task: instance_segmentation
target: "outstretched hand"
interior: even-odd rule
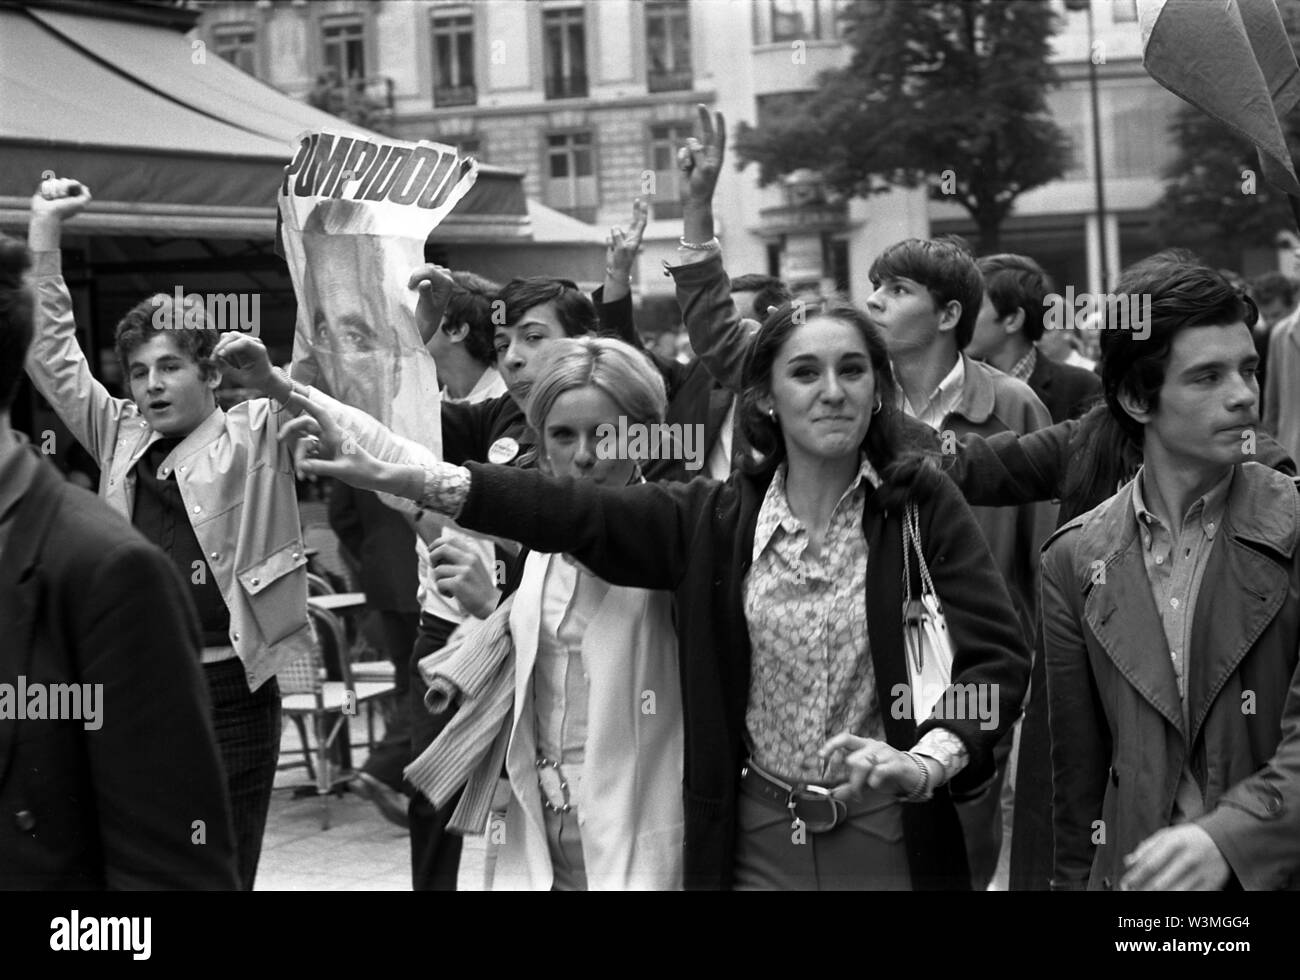
[[[279,439],[292,447],[296,470],[300,477],[333,477],[360,489],[383,490],[379,461],[362,446],[351,433],[346,432],[324,407],[295,391],[288,400],[287,406],[299,410],[303,413],[280,427]]]
[[[707,204],[711,203],[724,160],[727,141],[725,119],[721,113],[712,113],[703,105],[698,105],[699,137],[690,137],[679,151],[677,161],[684,178],[681,182],[681,197],[684,203]]]

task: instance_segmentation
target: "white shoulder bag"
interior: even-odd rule
[[[915,503],[910,502],[905,506],[903,524],[903,573],[905,596],[903,608],[903,632],[912,702],[913,718],[918,725],[929,718],[934,707],[950,684],[954,657],[945,617],[922,551],[919,529],[919,514]],[[913,596],[910,575],[910,554],[914,551],[917,560],[922,588],[919,598]]]

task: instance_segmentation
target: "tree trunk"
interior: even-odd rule
[[[978,232],[978,243],[976,247],[977,255],[983,256],[997,253],[1001,251],[1000,229],[1001,219],[995,216],[981,214],[975,216]]]

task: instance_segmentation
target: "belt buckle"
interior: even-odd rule
[[[847,805],[844,801],[834,797],[829,789],[813,785],[806,785],[801,788],[796,786],[791,788],[787,800],[787,807],[793,819],[803,823],[810,833],[824,833],[835,829],[847,816]],[[813,821],[799,812],[800,803],[829,804],[829,819]],[[803,799],[798,797],[803,793]]]

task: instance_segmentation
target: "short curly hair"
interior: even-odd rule
[[[170,336],[179,350],[193,359],[205,376],[215,368],[211,355],[221,334],[212,327],[199,297],[186,297],[178,314],[174,295],[157,293],[138,303],[117,324],[115,332],[115,351],[125,376],[129,377],[129,358],[135,350],[160,333]]]

